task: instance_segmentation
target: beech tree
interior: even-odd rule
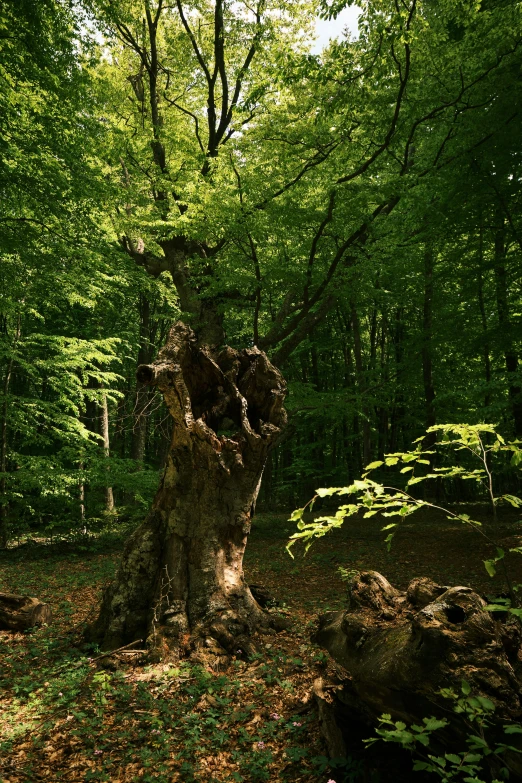
[[[180,650],[214,637],[228,650],[248,650],[251,631],[268,622],[243,580],[242,558],[263,469],[269,497],[292,501],[315,486],[315,477],[356,476],[369,460],[405,445],[429,424],[452,417],[501,421],[508,433],[520,430],[519,224],[520,12],[515,3],[472,8],[457,2],[397,4],[391,0],[363,3],[358,39],[335,42],[319,55],[310,54],[310,37],[317,9],[312,3],[208,4],[91,0],[88,22],[79,7],[56,0],[33,13],[2,7],[0,65],[8,86],[2,95],[0,184],[7,194],[0,218],[2,353],[0,404],[2,543],[20,526],[49,530],[61,521],[87,530],[114,500],[117,514],[136,515],[158,468],[165,472],[148,518],[130,539],[118,577],[106,595],[93,635],[109,646],[142,638]],[[285,428],[283,371],[290,384],[291,425]],[[96,23],[104,34],[96,55],[90,29]],[[323,15],[337,14],[343,3],[319,9]]]
[[[155,361],[138,368],[138,381],[160,389],[174,424],[167,465],[149,515],[128,541],[117,578],[105,594],[100,615],[90,632],[107,648],[141,639],[179,651],[213,637],[227,650],[249,650],[249,635],[267,620],[244,581],[242,559],[267,454],[283,434],[285,384],[279,370],[308,335],[349,293],[354,273],[384,238],[388,221],[400,211],[404,223],[419,203],[426,214],[417,222],[426,225],[433,206],[426,191],[445,170],[488,143],[513,119],[497,111],[499,91],[519,57],[520,11],[514,4],[486,10],[452,2],[440,4],[378,0],[363,3],[359,39],[334,45],[320,56],[310,56],[305,39],[316,9],[303,3],[258,4],[133,2],[107,0],[94,6],[108,39],[100,86],[113,135],[107,163],[119,189],[112,217],[120,249],[156,279],[167,273],[176,285],[182,315]],[[341,5],[322,11],[332,16]],[[412,220],[409,232],[420,231]]]

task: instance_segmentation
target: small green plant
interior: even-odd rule
[[[292,546],[298,541],[305,542],[305,554],[315,539],[342,525],[346,518],[362,512],[364,518],[380,515],[393,520],[382,527],[388,549],[401,522],[420,508],[427,507],[443,511],[449,519],[460,521],[484,537],[496,553],[483,563],[490,577],[495,576],[498,565],[502,570],[510,598],[500,598],[486,607],[490,611],[511,613],[522,621],[522,609],[518,607],[517,592],[520,586],[512,583],[506,564],[506,552],[483,528],[481,522],[464,513],[458,513],[412,494],[412,487],[423,482],[457,478],[477,482],[489,499],[493,520],[497,522],[497,508],[502,502],[521,509],[522,499],[511,494],[495,495],[492,459],[495,455],[509,455],[511,467],[518,468],[522,465],[522,449],[519,441],[506,442],[492,425],[447,424],[430,428],[428,432],[442,437],[432,448],[423,449],[424,437],[417,439],[413,451],[385,455],[384,459],[369,464],[361,479],[346,487],[321,488],[307,505],[293,512],[291,520],[297,523],[297,532],[292,535],[287,548],[290,554]],[[509,778],[509,760],[505,758],[508,752],[519,754],[522,750],[509,744],[509,735],[522,734],[522,725],[506,724],[503,728],[507,741],[489,738],[495,705],[485,697],[471,694],[469,684],[463,681],[461,695],[445,688],[439,693],[452,702],[453,712],[463,720],[466,749],[455,753],[429,752],[438,739],[432,735],[449,727],[449,719],[424,718],[421,724],[408,726],[403,721],[394,721],[389,714],[382,715],[375,736],[365,741],[368,746],[380,741],[397,743],[419,756],[413,770],[435,774],[443,782],[484,783],[484,779],[498,783]],[[333,515],[320,516],[308,522],[304,519],[305,511],[311,511],[316,500],[335,495],[351,495],[352,502],[340,506]],[[466,453],[468,464],[433,467],[438,448]],[[404,486],[394,487],[375,481],[371,476],[377,470],[399,466]],[[339,570],[342,580],[350,581],[357,572],[340,566]],[[522,554],[522,547],[509,548],[510,553]]]
[[[319,775],[324,775],[329,772],[335,775],[336,780],[330,779],[327,783],[358,783],[363,780],[367,779],[364,763],[360,760],[349,757],[336,757],[332,758],[325,756],[316,756],[311,759],[311,762],[316,769]],[[374,774],[370,779],[370,783],[378,783]]]
[[[451,689],[443,689],[439,693],[452,702],[453,712],[463,718],[466,733],[466,750],[442,755],[428,752],[436,739],[433,735],[449,726],[449,720],[445,718],[440,719],[433,717],[423,719],[422,724],[407,726],[403,721],[393,721],[389,714],[382,715],[376,732],[377,736],[364,741],[367,747],[379,741],[396,743],[418,756],[413,767],[414,771],[430,772],[438,777],[442,783],[451,783],[458,780],[467,783],[484,783],[484,777],[491,781],[491,775],[495,773],[494,783],[509,779],[510,774],[509,763],[505,758],[506,752],[521,753],[520,749],[506,742],[490,739],[491,719],[496,707],[488,698],[473,695],[468,683],[463,681],[460,695]],[[506,724],[503,728],[506,737],[522,733],[522,726],[515,724]]]

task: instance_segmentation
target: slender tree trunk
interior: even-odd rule
[[[160,651],[177,653],[212,638],[230,652],[251,650],[249,637],[254,628],[268,624],[268,619],[252,596],[243,576],[242,563],[253,509],[267,455],[287,421],[283,405],[286,388],[281,374],[256,347],[239,352],[227,347],[220,350],[199,346],[191,328],[180,322],[171,329],[167,342],[152,365],[141,366],[138,371],[140,381],[161,390],[173,422],[173,433],[167,466],[149,515],[128,542],[116,579],[105,594],[98,619],[89,634],[109,649],[141,638]]]
[[[8,401],[11,380],[14,361],[13,353],[11,353],[5,376],[3,394],[4,398],[3,403],[0,437],[0,471],[1,475],[0,484],[0,549],[6,549],[8,541],[8,507],[5,501],[7,484],[6,480],[8,441],[7,435],[9,406]],[[11,352],[15,350],[21,335],[21,316],[18,314]]]
[[[126,407],[126,402],[130,395],[130,391],[127,385],[122,396],[118,401],[115,416],[113,436],[111,440],[111,450],[113,454],[119,454],[123,459],[126,455],[125,435]]]
[[[426,430],[436,424],[435,404],[435,390],[433,376],[433,365],[432,361],[433,353],[432,341],[433,319],[433,288],[434,254],[432,248],[426,247],[424,255],[424,286],[423,319],[422,362],[423,381],[425,401],[425,422]],[[424,440],[424,448],[430,448],[436,442],[436,433],[429,433]]]
[[[323,391],[323,381],[320,374],[319,369],[319,363],[317,349],[314,347],[312,347],[310,353],[311,358],[312,374],[314,384],[317,391]]]
[[[491,395],[490,391],[491,377],[491,363],[490,348],[488,334],[488,323],[484,299],[484,280],[483,273],[484,263],[483,240],[483,221],[480,215],[479,238],[479,264],[477,282],[477,293],[482,329],[482,353],[484,365],[484,374],[486,386],[486,391],[484,397],[484,405],[487,410],[491,403]]]
[[[484,376],[486,384],[486,390],[484,398],[484,405],[487,410],[491,404],[491,395],[490,391],[491,377],[491,364],[490,349],[488,337],[488,326],[484,300],[483,278],[481,269],[478,276],[478,300],[481,319],[483,338],[483,344],[482,348],[484,367]]]
[[[90,496],[88,482],[86,485],[83,475],[86,465],[82,457],[79,463],[79,472],[80,472],[78,497],[80,521],[83,523],[89,508],[89,500]],[[86,429],[93,433],[99,434],[98,419],[98,407],[95,401],[90,399],[85,399],[85,410],[81,415],[80,419],[84,422]],[[88,390],[96,388],[97,383],[94,379],[90,378],[87,385]]]
[[[150,388],[137,379],[135,403],[133,414],[134,418],[131,452],[131,458],[142,464],[145,458],[148,418],[148,407],[150,399]],[[140,345],[138,353],[138,366],[149,363],[151,359],[150,326],[150,302],[146,295],[140,295],[139,309],[140,319]]]
[[[397,452],[399,450],[399,437],[401,426],[403,427],[405,413],[404,404],[403,381],[404,369],[403,371],[404,335],[404,307],[399,307],[395,314],[395,326],[392,332],[392,337],[394,349],[395,367],[395,387],[394,398],[391,415],[390,437],[389,448],[390,452]]]
[[[79,484],[78,496],[79,504],[80,520],[83,524],[85,521],[85,486],[82,475],[80,479]],[[82,474],[84,469],[84,462],[80,460],[79,467],[80,474]]]
[[[107,398],[106,394],[104,394],[101,405],[101,433],[103,440],[104,455],[107,459],[110,455],[109,420]],[[111,486],[105,486],[105,508],[107,512],[112,512],[115,506],[114,501],[113,490]]]
[[[349,424],[348,416],[343,417],[343,450],[346,456],[347,475],[347,483],[360,475],[362,469],[361,458],[359,425],[356,406]],[[343,386],[353,406],[357,396],[354,381],[356,374],[353,369],[354,365],[349,337],[352,328],[349,316],[339,309],[338,314],[341,330],[345,333],[342,346],[344,365],[344,375]],[[355,443],[358,448],[353,448]]]
[[[354,354],[356,371],[359,394],[361,402],[361,411],[363,420],[362,427],[363,442],[362,443],[362,450],[363,468],[371,462],[371,433],[369,415],[369,410],[366,398],[367,389],[363,361],[362,348],[359,317],[354,303],[352,301],[351,306],[351,321],[354,343]]]
[[[495,235],[495,279],[498,317],[502,340],[508,381],[509,395],[514,423],[515,437],[522,437],[522,390],[516,379],[518,367],[518,355],[514,347],[513,342],[508,300],[508,290],[506,264],[505,231],[503,215],[499,214],[498,219],[499,227]]]
[[[376,407],[375,410],[376,419],[378,424],[378,457],[380,458],[387,450],[388,432],[389,410],[387,402],[383,402],[383,404]],[[387,327],[385,311],[381,315],[379,341],[379,376],[386,389],[388,386],[388,376],[386,361],[386,347]]]

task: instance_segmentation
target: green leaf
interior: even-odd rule
[[[445,758],[452,763],[458,765],[460,765],[461,761],[460,757],[454,754],[446,753]]]
[[[513,507],[518,508],[522,507],[522,499],[516,496],[508,494],[504,495],[497,499],[500,500],[504,500],[511,504]]]
[[[522,465],[522,450],[518,449],[517,450],[513,452],[510,463],[513,467],[517,467],[521,465]]]
[[[505,725],[504,728],[504,733],[509,735],[512,734],[522,734],[522,726],[517,724],[515,725]]]
[[[361,491],[367,489],[371,486],[370,482],[366,480],[355,480],[352,485],[355,489],[357,491]]]
[[[439,719],[432,717],[424,720],[425,725],[427,731],[434,731],[447,726],[448,722],[446,719]]]
[[[337,491],[337,489],[333,488],[318,488],[320,489],[316,489],[316,495],[317,495],[322,498],[325,497],[334,495]]]
[[[486,560],[484,561],[483,561],[487,572],[490,577],[494,577],[496,575],[495,560]]]
[[[412,478],[408,480],[407,484],[408,488],[410,486],[418,483],[425,480],[425,479],[429,477],[417,476],[419,477],[412,477]]]
[[[476,735],[468,735],[468,741],[474,745],[485,749],[488,749],[488,743],[482,738]]]
[[[466,680],[462,680],[461,686],[461,690],[464,695],[467,696],[471,693],[471,688],[469,684]]]
[[[366,466],[365,470],[367,471],[376,469],[377,468],[383,465],[384,463],[385,462],[379,460],[373,462]]]

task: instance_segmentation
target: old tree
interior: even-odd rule
[[[396,214],[408,215],[410,235],[423,236],[437,219],[436,183],[452,167],[464,164],[509,135],[518,115],[508,109],[502,86],[518,63],[519,24],[514,7],[494,4],[485,12],[464,4],[382,0],[363,1],[359,38],[332,46],[319,57],[310,55],[308,42],[317,7],[301,1],[257,0],[253,3],[104,0],[91,4],[105,39],[97,84],[105,122],[110,124],[110,147],[106,152],[106,175],[114,185],[111,218],[119,248],[156,279],[170,277],[177,291],[181,315],[156,359],[139,366],[138,381],[143,389],[154,385],[162,394],[174,426],[166,468],[149,515],[128,541],[115,581],[107,590],[91,635],[109,649],[144,638],[156,646],[181,651],[210,639],[230,651],[249,650],[251,632],[271,622],[252,596],[243,576],[242,560],[267,453],[280,439],[285,426],[285,383],[279,368],[342,297],[349,297],[351,283],[393,226]]]

